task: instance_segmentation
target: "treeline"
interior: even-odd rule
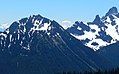
[[[98,70],[97,72],[87,72],[89,71],[83,72],[74,72],[76,71],[71,72],[67,72],[57,73],[58,74],[119,74],[119,68],[115,69],[113,69],[109,71],[105,70],[105,71]]]

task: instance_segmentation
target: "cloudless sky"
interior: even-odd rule
[[[119,10],[119,0],[0,0],[0,24],[9,23],[9,24],[12,23],[12,22],[24,17],[29,17],[31,15],[36,14],[40,14],[45,17],[49,18],[49,19],[58,21],[59,23],[64,20],[68,20],[73,21],[73,22],[78,20],[81,21],[81,20],[85,22],[86,21],[92,21],[94,19],[95,15],[99,14],[101,16],[105,15],[105,14],[111,7],[116,6]]]

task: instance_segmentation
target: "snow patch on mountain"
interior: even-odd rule
[[[49,20],[50,23],[43,23],[42,25],[43,20],[43,18],[41,21],[37,20],[35,20],[34,27],[30,29],[33,30],[37,30],[41,31],[39,30],[43,31],[47,31],[49,29],[50,30],[50,28],[49,28],[51,23]]]
[[[109,27],[105,30],[107,34],[111,36],[113,39],[114,40],[119,40],[119,35],[117,31],[119,31],[119,21],[118,23],[119,19],[118,17],[117,19],[117,17],[113,15],[115,22],[116,20],[116,25],[112,25],[111,22],[110,18],[108,16],[106,22],[109,22],[104,25],[108,26]],[[116,27],[117,27],[117,28],[116,29]]]

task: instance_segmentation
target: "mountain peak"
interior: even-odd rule
[[[95,50],[95,51],[102,48],[103,47],[110,45],[117,42],[118,40],[119,42],[119,37],[118,39],[119,35],[118,36],[119,32],[119,29],[117,28],[119,25],[118,26],[119,15],[118,11],[116,7],[112,7],[104,17],[100,17],[99,15],[96,15],[94,20],[91,22],[87,22],[87,24],[82,24],[80,23],[82,22],[78,23],[75,24],[79,26],[75,28],[73,27],[72,29],[72,27],[67,30],[69,33],[70,31],[70,34],[79,40],[82,41],[83,44]]]
[[[118,13],[118,9],[115,7],[110,8],[109,10],[106,14],[106,16],[110,16],[109,15]]]
[[[35,31],[39,31],[48,32],[46,31],[50,30],[51,26],[50,28],[50,25],[52,21],[51,20],[41,16],[42,15],[34,15],[32,16],[28,17],[30,18],[24,18],[11,24],[8,30],[8,32],[13,33],[19,31],[19,30],[23,32],[28,32]]]
[[[98,16],[97,14],[93,22],[93,23],[97,24],[101,24],[100,23],[101,20],[99,14]]]

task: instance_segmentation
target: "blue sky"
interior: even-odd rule
[[[98,14],[102,16],[106,14],[105,13],[109,10],[108,9],[114,6],[116,6],[119,10],[119,1],[117,0],[0,0],[0,24],[9,23],[9,24],[16,20],[17,20],[24,17],[29,17],[30,15],[37,14],[41,14],[41,15],[46,17],[52,20],[56,20],[56,21],[60,22],[64,20],[69,20],[73,22],[78,20],[81,21],[81,20],[84,21],[92,21],[94,18],[96,14]]]

